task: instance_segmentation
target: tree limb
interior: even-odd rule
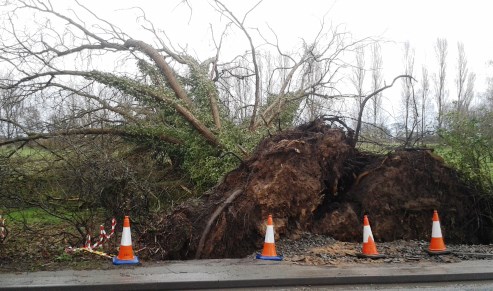
[[[357,125],[353,142],[353,147],[355,146],[358,141],[359,135],[361,128],[363,112],[365,107],[365,104],[373,97],[385,90],[392,87],[397,80],[401,78],[408,78],[412,80],[415,80],[412,76],[408,75],[400,75],[396,77],[395,77],[390,85],[387,85],[381,88],[366,96],[363,100],[361,104],[360,111],[359,110]]]
[[[34,141],[40,139],[46,139],[53,138],[59,136],[84,135],[114,135],[126,137],[132,137],[137,136],[129,132],[120,129],[112,128],[83,128],[79,129],[75,129],[66,131],[60,131],[49,133],[44,133],[34,134],[23,137],[19,137],[3,141],[0,142],[0,146],[2,146],[19,142],[25,142]],[[173,144],[178,145],[182,144],[182,141],[170,136],[161,135],[157,137],[161,141]]]
[[[248,14],[259,5],[262,1],[260,1],[246,13],[241,22],[221,1],[215,0],[216,4],[220,7],[220,11],[224,16],[224,14],[236,25],[242,30],[248,41],[250,46],[251,52],[252,62],[254,67],[255,77],[255,98],[249,129],[252,130],[255,128],[256,117],[261,97],[260,71],[257,60],[256,51],[253,41],[250,35],[246,29],[244,23]]]
[[[158,51],[148,44],[142,41],[130,39],[124,42],[124,46],[128,48],[135,48],[142,52],[151,58],[156,64],[168,81],[170,86],[177,96],[177,97],[185,102],[189,108],[193,108],[193,104],[191,99],[188,96],[182,87],[179,83],[173,71],[164,58]]]
[[[219,205],[210,217],[202,233],[201,238],[198,245],[195,257],[195,259],[200,259],[200,258],[206,238],[210,231],[212,224],[221,213],[224,209],[224,208],[230,204],[236,199],[238,195],[242,193],[242,189],[237,189],[220,205]]]

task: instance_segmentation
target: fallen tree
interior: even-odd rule
[[[431,217],[433,209],[438,209],[443,218],[442,227],[448,242],[474,243],[489,242],[490,234],[488,229],[491,225],[489,207],[483,207],[489,202],[462,180],[456,171],[444,165],[443,161],[430,150],[398,150],[383,156],[360,152],[352,146],[353,142],[352,136],[340,128],[327,125],[322,118],[312,122],[267,138],[260,143],[252,156],[233,171],[226,175],[222,182],[202,197],[178,207],[170,214],[161,215],[144,227],[140,241],[147,246],[147,256],[164,259],[242,257],[261,247],[267,214],[273,214],[277,236],[291,236],[303,231],[330,235],[339,240],[356,241],[361,237],[361,223],[363,214],[369,214],[376,240],[389,241],[399,239],[428,239],[431,231]]]

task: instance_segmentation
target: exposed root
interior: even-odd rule
[[[211,216],[206,225],[203,232],[202,233],[201,238],[198,245],[195,257],[195,259],[200,259],[201,254],[203,249],[205,240],[210,231],[212,224],[217,218],[219,214],[223,211],[225,207],[232,203],[236,198],[242,191],[239,189],[237,189],[217,208]]]

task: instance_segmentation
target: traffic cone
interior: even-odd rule
[[[432,255],[449,254],[451,252],[446,249],[442,235],[441,230],[440,223],[437,210],[434,210],[432,228],[431,242],[427,251],[430,255]]]
[[[274,236],[274,229],[272,215],[268,215],[267,225],[265,239],[262,253],[261,254],[257,254],[256,258],[258,259],[267,260],[280,261],[284,258],[281,256],[277,256],[275,247]]]
[[[359,257],[364,258],[373,258],[371,259],[383,258],[386,256],[378,253],[376,247],[369,222],[367,215],[364,215],[363,238],[363,240],[362,253],[356,255]]]
[[[117,257],[113,257],[113,264],[117,265],[128,264],[139,264],[138,256],[135,256],[132,247],[131,235],[130,226],[130,221],[128,216],[125,216],[124,219],[122,235],[121,240],[121,244],[119,249],[119,253]]]

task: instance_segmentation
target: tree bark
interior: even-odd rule
[[[46,139],[55,137],[59,136],[80,135],[108,135],[129,136],[133,136],[132,134],[123,130],[112,128],[83,128],[79,129],[76,129],[64,131],[60,131],[49,133],[44,133],[34,134],[22,137],[7,140],[0,142],[0,146],[2,146],[19,142],[27,142],[36,140],[41,139]],[[182,144],[182,141],[173,137],[162,135],[158,137],[158,139],[173,144]]]
[[[166,77],[171,88],[175,93],[177,97],[185,102],[189,108],[193,108],[192,100],[188,96],[179,83],[170,67],[167,63],[162,55],[155,49],[153,47],[142,41],[130,39],[125,42],[124,46],[128,48],[134,47],[148,56],[154,61],[165,77]],[[222,146],[213,133],[188,110],[183,106],[175,102],[173,104],[174,108],[192,124],[211,145],[218,147],[222,147]]]
[[[176,78],[172,69],[167,63],[162,55],[155,49],[153,47],[142,41],[130,39],[124,42],[124,46],[128,48],[136,48],[140,51],[144,53],[152,59],[156,64],[163,74],[167,79],[171,88],[175,93],[179,99],[183,100],[190,108],[193,108],[193,104],[191,100],[181,86]]]
[[[353,142],[353,147],[356,146],[361,128],[362,118],[365,105],[371,98],[377,95],[383,91],[393,86],[396,81],[400,78],[408,78],[412,80],[414,80],[413,76],[407,75],[400,75],[396,77],[395,77],[391,84],[383,87],[377,90],[369,95],[365,97],[361,104],[360,111],[359,110],[357,125]]]

